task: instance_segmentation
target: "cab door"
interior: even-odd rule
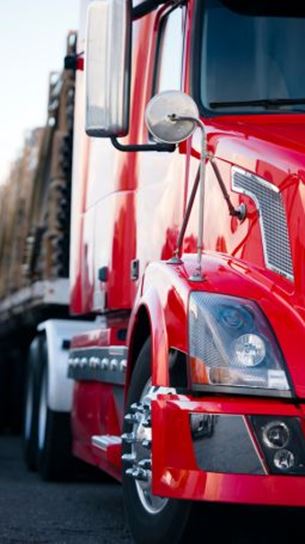
[[[170,258],[175,247],[178,232],[182,220],[185,202],[186,157],[181,147],[172,153],[164,152],[160,153],[150,152],[140,153],[138,159],[138,185],[136,202],[137,228],[137,257],[140,262],[140,269],[142,273],[149,261]],[[139,143],[147,140],[154,144],[153,140],[147,133],[144,122],[145,108],[152,96],[165,90],[184,90],[185,72],[184,54],[185,50],[187,7],[179,5],[164,8],[143,18],[139,31],[140,37],[139,43],[141,48],[146,50],[146,65],[140,66],[142,60],[139,54],[137,72],[142,71],[142,75],[145,86],[142,114],[139,120],[143,127],[142,132],[139,136]]]

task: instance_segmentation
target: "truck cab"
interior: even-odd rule
[[[305,332],[305,316],[302,225],[304,220],[305,145],[305,69],[299,59],[305,27],[305,10],[294,2],[286,4],[230,0],[144,1],[101,0],[84,3],[77,54],[84,55],[84,71],[77,71],[74,134],[71,242],[71,313],[76,316],[97,315],[91,330],[75,335],[71,342],[68,373],[74,384],[71,417],[73,454],[122,481],[129,521],[136,543],[179,542],[188,527],[193,501],[304,506],[305,448],[304,423],[305,376],[302,342]]]

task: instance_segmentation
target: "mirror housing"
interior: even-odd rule
[[[117,137],[127,135],[129,127],[130,78],[131,54],[131,2],[127,0],[95,0],[88,6],[87,21],[87,33],[85,59],[86,87],[86,120],[85,127],[87,135],[97,137]]]
[[[183,92],[173,90],[162,92],[154,96],[147,105],[145,116],[146,124],[149,131],[157,141],[172,144],[177,144],[185,140],[192,135],[199,122],[199,113],[197,105],[191,97]]]

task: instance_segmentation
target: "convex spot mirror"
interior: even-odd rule
[[[147,127],[149,131],[157,141],[172,144],[177,144],[189,138],[193,133],[197,125],[199,118],[199,113],[197,105],[190,96],[182,92],[173,90],[163,92],[154,96],[147,105],[145,117]]]

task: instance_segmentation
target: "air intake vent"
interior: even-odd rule
[[[265,180],[255,175],[234,167],[232,171],[232,187],[234,191],[249,196],[255,201],[259,214],[260,223],[264,255],[266,267],[280,274],[293,281],[294,277],[290,243],[286,216],[281,193],[277,187]]]

